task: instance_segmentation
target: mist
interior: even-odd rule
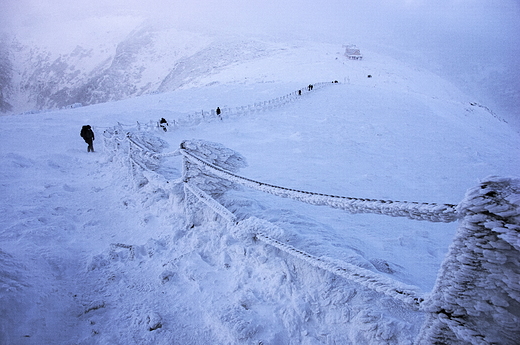
[[[361,47],[382,50],[389,55],[398,56],[449,78],[465,91],[493,104],[520,119],[520,74],[518,57],[520,53],[520,4],[514,0],[442,0],[433,2],[424,0],[326,0],[319,3],[307,0],[266,0],[260,1],[226,0],[216,1],[206,0],[178,1],[156,0],[145,2],[134,0],[93,1],[39,0],[7,0],[0,4],[0,20],[2,31],[36,37],[34,41],[45,42],[56,49],[66,44],[73,45],[76,40],[92,38],[92,33],[118,33],[123,36],[140,23],[150,23],[224,35],[262,36],[277,39],[316,40],[341,44],[354,43]]]
[[[89,1],[82,0],[71,3],[65,0],[7,0],[0,4],[2,28],[15,31],[20,29],[43,30],[55,35],[54,29],[66,23],[71,23],[94,17],[132,17],[138,20],[160,22],[179,27],[187,27],[193,30],[209,30],[227,33],[286,35],[301,37],[317,37],[337,40],[352,36],[360,39],[378,42],[389,40],[408,43],[420,50],[422,45],[430,45],[431,40],[447,43],[451,41],[477,41],[499,47],[520,50],[509,43],[519,42],[520,26],[517,19],[520,12],[520,4],[514,0],[504,0],[499,2],[488,0],[442,0],[434,2],[422,0],[326,0],[318,3],[308,0],[290,0],[286,1],[266,0],[262,1],[224,0],[219,1],[205,0],[179,1],[155,0],[144,2],[135,0]],[[115,19],[112,24],[108,24],[96,30],[118,29],[119,22]],[[60,35],[67,35],[76,30],[72,26],[69,31],[62,31]]]

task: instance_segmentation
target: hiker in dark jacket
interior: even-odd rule
[[[161,118],[159,122],[159,126],[166,132],[167,131],[168,123],[166,119],[165,118]]]
[[[83,138],[88,145],[88,152],[94,152],[93,144],[93,140],[95,140],[94,133],[92,130],[90,125],[84,125],[81,130],[80,136]]]

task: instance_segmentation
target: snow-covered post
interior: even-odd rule
[[[124,151],[126,147],[122,147],[123,143],[126,142],[123,127],[119,124],[111,128],[105,129],[103,136],[104,136],[105,152],[110,152],[110,160],[112,160],[118,155],[120,155],[120,150]]]
[[[149,132],[127,132],[126,135],[127,151],[126,160],[134,183],[134,187],[139,188],[147,184],[147,180],[141,171],[148,170],[153,171],[159,167],[160,162],[158,154],[162,149],[168,146],[166,142]]]
[[[477,186],[467,191],[465,198],[458,207],[458,211],[462,218],[457,234],[441,267],[434,289],[429,297],[424,303],[424,308],[429,314],[415,343],[420,344],[517,344],[520,337],[520,179],[492,177],[488,177]]]
[[[133,149],[131,140],[131,136],[130,132],[127,132],[126,137],[128,145],[128,158],[127,156],[129,171],[130,171],[131,179],[133,183],[133,187],[136,188],[142,183],[142,181],[138,183],[136,182],[137,180],[136,168],[133,157]]]
[[[182,179],[184,187],[184,211],[186,218],[187,227],[191,228],[199,224],[196,224],[196,220],[194,216],[195,212],[195,208],[194,207],[197,201],[195,196],[190,192],[186,185],[188,184],[191,178],[197,175],[195,167],[186,156],[183,156],[182,175]],[[180,149],[182,150],[186,149],[185,142],[180,143]]]
[[[192,190],[201,190],[210,198],[217,200],[228,190],[236,187],[234,183],[216,176],[206,169],[204,164],[194,158],[197,157],[208,163],[215,165],[229,172],[236,172],[247,165],[245,158],[238,153],[220,144],[201,140],[189,140],[181,142],[180,151],[183,156],[183,178],[185,198],[185,209],[188,227],[192,227],[201,224],[203,220],[214,215],[204,213],[207,207],[200,207],[202,206],[197,197],[196,198]],[[220,210],[213,209],[218,214],[220,214]],[[190,186],[196,187],[190,190]]]

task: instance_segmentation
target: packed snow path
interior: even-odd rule
[[[0,343],[5,344],[55,344],[77,341],[84,322],[81,317],[91,306],[92,301],[85,294],[91,284],[85,277],[86,264],[90,261],[93,253],[101,252],[112,242],[144,242],[148,239],[140,215],[125,205],[125,191],[114,187],[112,178],[102,166],[103,156],[101,152],[86,156],[82,150],[63,147],[64,142],[51,137],[53,132],[46,125],[42,125],[44,134],[29,144],[40,144],[48,153],[42,154],[36,150],[24,151],[28,144],[24,136],[10,137],[12,147],[18,148],[2,158],[2,220],[1,226],[2,244],[0,251],[0,273],[2,277],[0,307],[0,312],[3,316]],[[22,133],[25,129],[21,128],[9,128],[15,132]],[[26,201],[21,205],[13,201],[21,199]],[[16,153],[19,149],[23,154]]]

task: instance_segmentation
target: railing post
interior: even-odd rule
[[[206,168],[204,164],[200,165],[194,164],[186,154],[195,152],[198,156],[209,161],[209,162],[229,171],[237,171],[241,168],[247,166],[245,158],[238,153],[219,144],[200,140],[190,140],[181,142],[180,150],[183,155],[183,173],[182,177],[184,185],[185,201],[185,209],[187,220],[187,226],[192,227],[201,223],[207,217],[201,216],[202,208],[198,207],[198,198],[187,188],[187,184],[201,190],[211,198],[217,200],[228,190],[234,188],[234,184],[232,182],[216,177]]]
[[[434,289],[424,305],[424,309],[429,313],[415,344],[517,344],[520,337],[520,179],[488,177],[478,186],[468,190],[465,198],[458,207],[458,213],[463,216],[454,240],[440,269]]]
[[[126,139],[128,147],[128,153],[127,158],[128,162],[128,166],[130,170],[131,178],[133,184],[133,188],[137,189],[139,187],[140,183],[137,182],[137,177],[135,164],[133,158],[133,151],[130,132],[126,132]]]
[[[184,205],[186,220],[186,227],[191,228],[199,224],[196,224],[194,205],[197,201],[195,196],[191,193],[187,187],[188,182],[193,176],[193,165],[187,158],[183,156],[182,172],[182,176],[184,195]],[[184,141],[180,145],[180,149],[186,149]]]

